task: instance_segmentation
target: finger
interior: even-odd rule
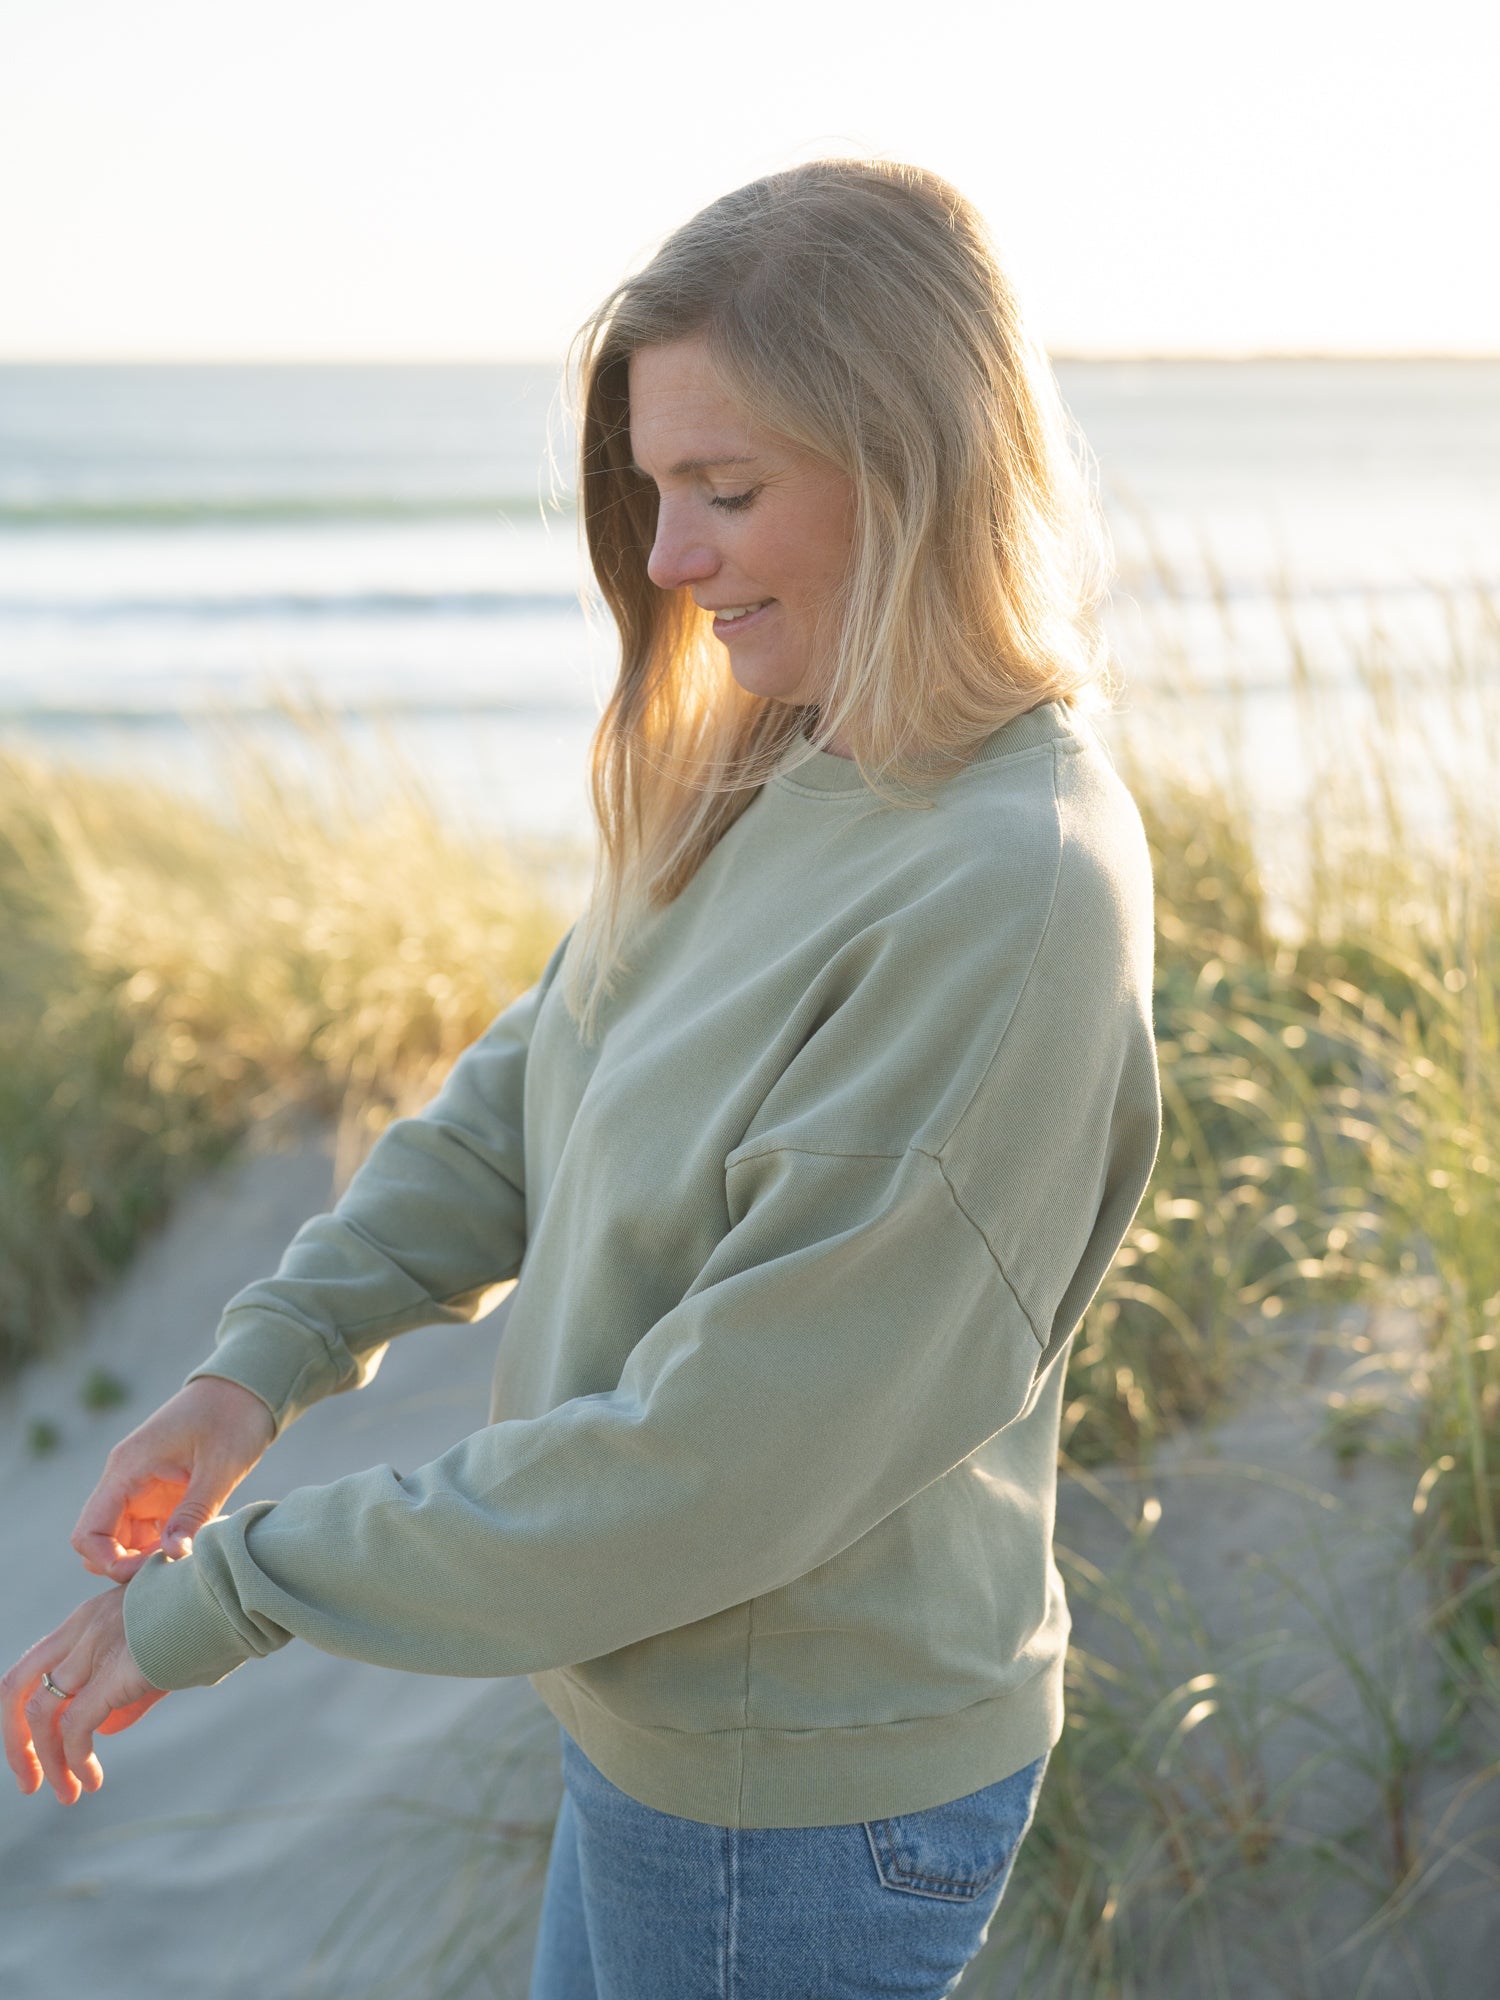
[[[210,1464],[200,1470],[195,1470],[185,1493],[174,1508],[161,1536],[161,1550],[170,1559],[190,1553],[194,1537],[207,1522],[215,1517],[234,1482],[220,1465]]]
[[[64,1768],[82,1790],[96,1792],[103,1781],[102,1767],[93,1752],[94,1731],[111,1715],[113,1705],[109,1691],[109,1676],[105,1674],[88,1684],[66,1704],[58,1734]]]
[[[96,1791],[103,1782],[103,1770],[93,1752],[93,1730],[112,1711],[112,1691],[125,1692],[119,1666],[107,1651],[101,1653],[95,1630],[87,1629],[85,1635],[48,1674],[57,1686],[69,1690],[66,1700],[54,1695],[43,1685],[34,1700],[51,1699],[53,1706],[46,1748],[40,1740],[36,1747],[46,1775],[63,1804],[75,1803],[82,1791]],[[96,1609],[110,1601],[108,1596],[89,1601]],[[55,1768],[48,1751],[54,1747],[56,1752]]]
[[[122,1585],[129,1582],[145,1564],[155,1551],[155,1544],[145,1549],[128,1548],[116,1541],[113,1554],[106,1555],[101,1551],[94,1556],[85,1556],[84,1565],[90,1572],[102,1578]]]
[[[0,1680],[0,1722],[7,1760],[24,1794],[34,1792],[42,1781],[42,1767],[38,1760],[30,1704],[37,1697],[56,1702],[43,1687],[43,1676],[60,1655],[72,1650],[72,1639],[62,1627],[31,1646]]]
[[[82,1534],[75,1532],[71,1539],[71,1544],[80,1556],[86,1569],[98,1576],[113,1576],[117,1564],[127,1557],[122,1545],[112,1534],[96,1533]]]
[[[35,1753],[28,1730],[22,1743],[16,1749],[14,1753],[7,1747],[7,1759],[16,1778],[18,1787],[23,1796],[35,1795],[45,1781],[42,1766]]]
[[[128,1471],[106,1475],[85,1508],[73,1533],[72,1544],[91,1571],[123,1582],[136,1572],[146,1557],[160,1545],[162,1525],[183,1494],[188,1482],[187,1472],[174,1468],[133,1475]]]
[[[106,1473],[86,1502],[70,1537],[71,1544],[83,1559],[86,1566],[97,1573],[107,1573],[107,1566],[125,1553],[115,1534],[130,1497],[132,1483],[123,1476]]]
[[[123,1554],[114,1561],[101,1573],[110,1580],[122,1585],[129,1582],[147,1562],[154,1551],[149,1550],[141,1553]]]
[[[0,1727],[3,1737],[6,1760],[23,1795],[33,1795],[43,1782],[43,1771],[34,1749],[30,1724],[25,1711],[25,1703],[35,1689],[39,1688],[41,1668],[30,1664],[39,1649],[33,1648],[0,1681]]]
[[[38,1677],[37,1687],[24,1704],[33,1750],[45,1779],[52,1787],[61,1803],[70,1805],[76,1802],[81,1793],[79,1782],[67,1765],[61,1742],[62,1712],[69,1704],[43,1687]],[[56,1677],[60,1686],[68,1687],[60,1668]]]
[[[163,1512],[149,1514],[128,1507],[111,1534],[97,1536],[89,1540],[76,1536],[73,1544],[83,1557],[85,1567],[118,1583],[128,1582],[160,1546]]]
[[[176,1487],[163,1496],[159,1482],[152,1481],[146,1494],[137,1493],[132,1496],[114,1529],[114,1541],[119,1552],[109,1564],[108,1574],[117,1582],[127,1582],[161,1545],[162,1531],[168,1512],[182,1489]]]
[[[84,1538],[75,1537],[73,1544],[88,1571],[103,1578],[119,1582],[126,1582],[146,1560],[146,1555],[128,1551],[113,1535]]]

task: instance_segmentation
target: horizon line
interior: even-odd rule
[[[0,353],[0,367],[377,367],[563,367],[562,355],[530,354],[509,355],[452,353],[407,355],[290,353],[200,354]],[[1500,362],[1500,349],[1416,348],[1405,349],[1280,347],[1206,348],[1044,346],[1048,361],[1095,363],[1298,362]]]

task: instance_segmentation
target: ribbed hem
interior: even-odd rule
[[[853,795],[871,792],[857,761],[824,751],[810,751],[805,741],[795,741],[778,764],[770,782],[795,792]],[[1027,752],[1060,737],[1077,738],[1082,726],[1074,711],[1062,702],[1047,702],[1004,725],[983,741],[964,769]],[[962,778],[963,770],[952,775]]]
[[[1009,1776],[1053,1747],[1063,1727],[1063,1660],[1060,1656],[1016,1690],[950,1714],[839,1729],[675,1731],[641,1727],[606,1710],[566,1669],[532,1675],[530,1682],[557,1720],[607,1779],[639,1802],[663,1812],[717,1826],[738,1828],[836,1825],[889,1818],[947,1803]]]
[[[157,1551],[127,1584],[123,1609],[127,1643],[136,1666],[154,1686],[166,1690],[215,1684],[250,1657],[233,1625],[222,1610],[192,1556],[169,1562]]]

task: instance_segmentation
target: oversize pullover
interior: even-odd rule
[[[650,1807],[727,1827],[801,1826],[883,1818],[945,1802],[1012,1773],[1059,1736],[1068,1611],[1051,1550],[1060,1401],[1068,1341],[1134,1215],[1158,1146],[1159,1100],[1151,1023],[1152,885],[1139,816],[1088,725],[1054,702],[999,729],[960,774],[923,786],[930,806],[885,805],[850,761],[798,744],[674,902],[651,915],[595,1043],[582,1043],[556,980],[563,952],[463,1055],[428,1108],[388,1127],[334,1209],[300,1229],[275,1276],[236,1295],[202,1369],[252,1389],[284,1425],[320,1396],[367,1381],[390,1337],[429,1322],[475,1318],[488,1287],[518,1276],[498,1354],[490,1424],[415,1471],[378,1467],[210,1522],[187,1559],[152,1557],[126,1589],[131,1654],[157,1687],[203,1685],[298,1636],[331,1653],[408,1669],[479,1677],[523,1674],[605,1777]]]

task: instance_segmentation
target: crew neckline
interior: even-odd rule
[[[772,775],[772,782],[791,790],[835,794],[857,794],[870,790],[856,760],[821,750],[809,752],[805,737],[790,744]],[[1058,737],[1077,734],[1077,725],[1067,704],[1054,700],[1042,704],[1006,723],[986,738],[965,767],[943,783],[962,778],[973,767],[1032,749]],[[794,769],[786,769],[796,760]]]

